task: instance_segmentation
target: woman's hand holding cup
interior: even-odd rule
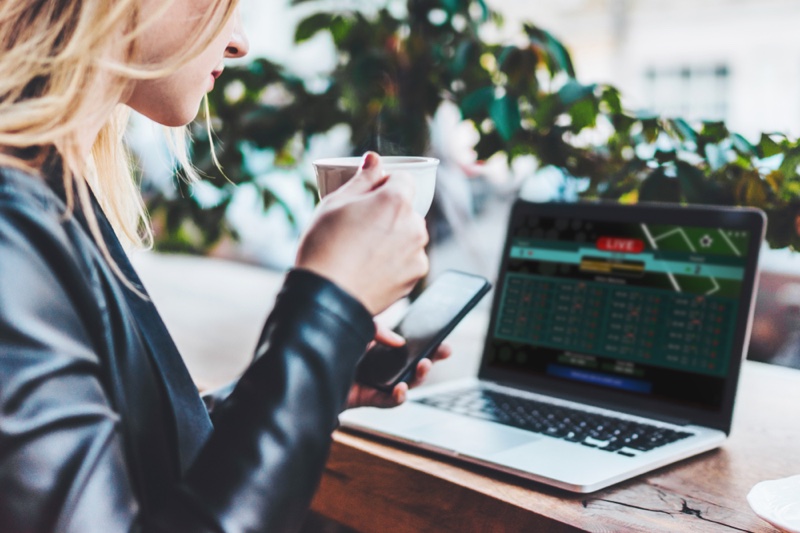
[[[407,173],[395,172],[388,176],[384,173],[379,155],[370,151],[364,157],[361,167],[352,178],[334,192],[322,199],[314,221],[301,241],[295,266],[315,272],[329,279],[358,299],[374,315],[409,293],[418,281],[428,273],[428,259],[425,251],[428,235],[423,216],[413,210],[415,187],[413,179]]]

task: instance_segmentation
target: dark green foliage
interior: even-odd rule
[[[691,124],[680,118],[635,114],[624,110],[619,92],[613,86],[579,83],[568,50],[550,33],[530,23],[523,25],[524,43],[500,46],[481,40],[479,29],[503,20],[481,0],[407,0],[407,13],[398,19],[386,8],[368,16],[358,11],[322,8],[299,23],[294,34],[299,44],[322,32],[330,33],[339,58],[324,91],[309,92],[305,84],[278,65],[259,58],[246,67],[227,68],[210,97],[219,157],[227,178],[213,166],[202,124],[195,127],[195,162],[223,194],[219,204],[208,210],[200,209],[186,191],[176,200],[154,199],[151,208],[166,228],[160,239],[170,247],[201,252],[230,231],[223,218],[234,184],[255,181],[244,162],[248,146],[275,152],[275,166],[296,166],[311,137],[342,123],[350,127],[355,154],[374,148],[384,154],[422,154],[428,150],[427,121],[445,99],[457,103],[465,119],[473,121],[481,136],[475,150],[481,160],[502,152],[509,158],[532,154],[544,165],[559,167],[568,178],[588,178],[585,198],[757,206],[767,211],[770,220],[769,241],[774,246],[800,246],[796,221],[800,208],[800,143],[779,134],[764,134],[755,146],[719,122]],[[240,99],[225,98],[232,83],[243,90]],[[265,206],[282,204],[264,189]],[[293,4],[332,5],[318,0],[293,0]],[[187,240],[187,226],[203,237]],[[593,132],[592,142],[579,141],[586,132]],[[276,100],[265,97],[271,92],[285,96]]]

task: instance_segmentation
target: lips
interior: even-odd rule
[[[212,71],[211,75],[212,75],[214,79],[218,79],[219,77],[222,73],[222,69],[220,69]]]

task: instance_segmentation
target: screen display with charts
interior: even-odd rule
[[[749,232],[673,225],[655,225],[531,216],[517,222],[512,231],[505,275],[498,288],[500,300],[485,363],[491,368],[527,373],[712,409],[718,408],[722,400],[726,374],[730,360],[750,238]]]

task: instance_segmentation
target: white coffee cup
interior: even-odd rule
[[[431,205],[434,195],[436,175],[439,160],[434,158],[411,156],[381,156],[381,166],[388,175],[401,171],[408,174],[413,178],[415,186],[415,193],[413,201],[413,207],[415,211],[423,216],[427,213]],[[359,157],[337,157],[316,160],[312,163],[315,170],[320,197],[324,197],[340,187],[355,175],[364,158]]]

